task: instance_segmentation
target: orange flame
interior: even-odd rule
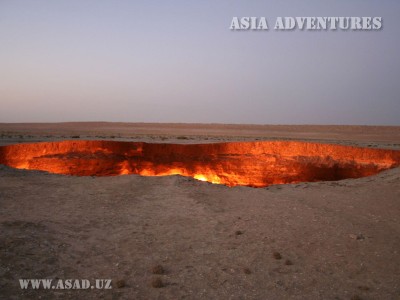
[[[176,175],[189,176],[201,181],[230,186],[242,185],[256,187],[262,187],[274,184],[294,183],[305,181],[338,180],[348,178],[355,178],[372,175],[386,169],[395,167],[400,165],[400,152],[393,150],[373,149],[335,145],[299,142],[247,142],[188,145],[174,144],[157,144],[102,141],[64,141],[30,144],[20,144],[0,147],[0,163],[16,168],[23,169],[43,170],[53,173],[83,176],[107,176],[133,174],[138,174],[144,176],[157,176]]]

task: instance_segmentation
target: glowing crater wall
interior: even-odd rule
[[[136,142],[94,141],[62,141],[12,145],[0,147],[0,163],[15,168],[47,171],[52,173],[83,176],[107,176],[127,174],[139,174],[145,176],[158,176],[178,174],[210,182],[233,186],[240,185],[258,187],[263,187],[268,185],[312,181],[339,180],[349,178],[356,178],[373,175],[383,170],[400,166],[400,151],[362,148],[338,145],[283,141],[265,142],[245,142],[183,145],[179,144],[153,144]]]

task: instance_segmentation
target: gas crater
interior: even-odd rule
[[[58,174],[81,176],[112,176],[128,174],[138,174],[144,176],[182,175],[217,184],[223,184],[231,187],[236,186],[265,187],[271,185],[303,182],[332,181],[369,176],[400,165],[400,151],[379,149],[374,149],[328,144],[323,144],[291,141],[237,142],[202,144],[169,144],[134,142],[98,141],[79,141],[45,142],[0,146],[0,163],[18,169],[40,170]]]

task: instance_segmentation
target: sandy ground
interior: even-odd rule
[[[369,147],[400,149],[400,126],[328,126],[306,125],[242,125],[220,124],[168,124],[146,123],[120,123],[90,122],[88,123],[0,123],[0,146],[12,143],[62,140],[74,138],[101,140],[114,140],[171,143],[194,143],[203,142],[208,143],[226,141],[283,140],[298,140],[331,143],[336,143]]]
[[[15,170],[0,165],[0,299],[257,299],[400,299],[400,168],[383,172],[375,176],[352,180],[272,186],[260,189],[215,185],[180,176],[146,177],[131,175],[98,178],[55,175],[36,171]],[[189,143],[240,140],[295,139],[400,149],[400,127],[320,126],[270,126],[143,124],[92,123],[88,124],[0,124],[1,145],[13,143],[77,138],[86,139],[110,139]],[[19,278],[82,279],[113,279],[112,290],[20,290]],[[163,266],[164,274],[153,274],[157,265]],[[154,287],[156,278],[161,279],[162,287]],[[126,283],[124,287],[117,288],[117,281]]]

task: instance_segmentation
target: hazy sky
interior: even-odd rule
[[[223,1],[183,1],[60,0],[36,1],[0,0],[0,122],[120,121],[127,122],[196,122],[278,124],[353,124],[400,125],[400,0],[378,1],[359,0],[305,1],[292,0],[260,1],[231,0]],[[379,16],[383,18],[383,29],[379,31],[274,31],[275,18],[286,16]],[[269,31],[231,31],[229,27],[233,16],[264,16],[268,18]]]

